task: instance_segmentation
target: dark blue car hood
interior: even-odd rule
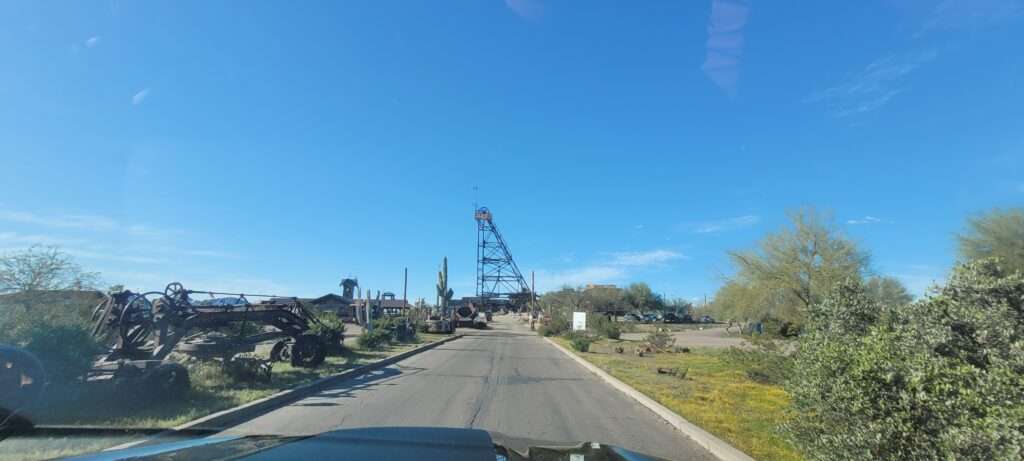
[[[151,444],[119,450],[108,451],[70,458],[77,461],[112,461],[132,459],[172,461],[183,460],[206,461],[236,459],[251,461],[290,460],[313,460],[317,461],[367,459],[375,461],[406,460],[426,461],[433,460],[467,461],[580,459],[591,461],[612,460],[653,460],[657,459],[620,448],[592,442],[574,443],[556,443],[529,441],[474,429],[407,427],[383,427],[339,430],[306,437],[217,435],[189,440]]]

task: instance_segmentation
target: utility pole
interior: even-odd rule
[[[372,311],[371,304],[372,296],[371,291],[373,290],[368,289],[367,294],[365,310],[366,314],[366,332],[368,333],[372,332]]]
[[[535,287],[535,271],[531,270],[531,316],[535,314],[536,310],[536,305],[537,297]]]
[[[404,270],[403,294],[403,301],[404,305],[407,305],[407,295],[408,273],[408,269],[407,266]]]

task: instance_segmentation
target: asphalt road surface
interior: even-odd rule
[[[369,374],[349,380],[332,388],[229,429],[228,433],[306,435],[342,428],[394,426],[436,426],[484,429],[522,438],[566,442],[602,442],[673,460],[713,460],[710,454],[648,410],[605,383],[508,316],[496,316],[490,330],[460,330],[466,336]]]

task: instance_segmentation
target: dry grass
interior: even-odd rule
[[[784,410],[790,405],[788,396],[782,387],[754,382],[747,377],[744,371],[726,362],[722,352],[708,349],[697,349],[690,353],[665,353],[640,358],[632,355],[632,346],[636,343],[603,340],[591,346],[591,352],[579,355],[626,383],[659,402],[698,426],[719,437],[758,460],[773,461],[801,460],[801,456],[779,435],[776,429],[783,420]],[[676,367],[687,370],[685,380],[655,372],[658,367]],[[612,349],[619,344],[627,350],[625,354],[615,354]],[[568,348],[568,341],[557,337],[558,342]]]

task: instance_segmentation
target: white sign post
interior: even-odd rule
[[[586,330],[586,312],[573,312],[573,316],[572,327],[573,331],[581,331]]]

